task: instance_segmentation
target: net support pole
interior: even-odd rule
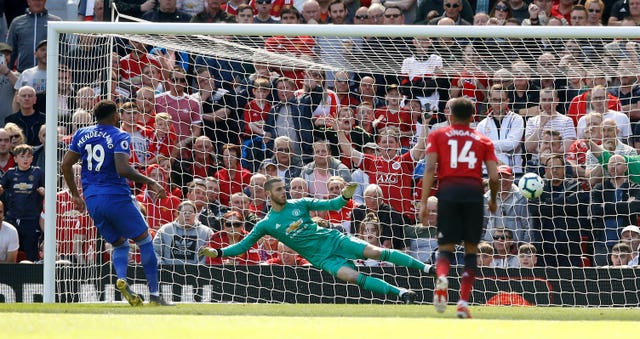
[[[43,294],[43,299],[44,303],[55,303],[55,272],[56,250],[56,192],[58,173],[59,169],[57,165],[57,145],[58,133],[57,129],[58,115],[58,80],[59,46],[58,42],[60,37],[59,33],[54,25],[48,25],[47,42],[47,57],[46,110],[45,165],[46,169],[45,176],[45,216],[44,237]]]

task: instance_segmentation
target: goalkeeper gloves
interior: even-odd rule
[[[222,253],[220,253],[222,252],[218,249],[207,247],[201,247],[198,251],[198,255],[203,256],[214,258],[220,257]]]
[[[354,194],[357,187],[358,187],[358,183],[352,182],[351,182],[344,188],[343,189],[341,193],[343,198],[346,200],[348,200],[352,198]]]

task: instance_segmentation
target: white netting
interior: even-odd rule
[[[195,200],[204,228],[178,235],[185,231],[164,229],[160,254],[162,292],[178,301],[383,302],[384,298],[340,283],[315,269],[271,266],[266,262],[278,248],[263,240],[245,256],[212,263],[197,258],[195,251],[213,235],[213,246],[228,244],[228,235],[221,232],[220,218],[225,211],[238,209],[254,224],[266,211],[260,184],[265,178],[255,173],[283,176],[292,197],[300,197],[299,186],[306,186],[307,194],[319,198],[335,195],[331,175],[362,183],[355,202],[365,207],[364,189],[370,182],[379,184],[384,204],[398,210],[394,213],[378,213],[382,223],[379,244],[405,250],[425,262],[434,260],[436,229],[415,224],[424,150],[419,135],[425,122],[433,129],[446,124],[445,105],[449,97],[468,96],[477,103],[479,122],[495,109],[488,89],[495,84],[503,84],[515,115],[520,117],[520,131],[514,135],[504,130],[514,127],[503,120],[497,139],[517,179],[522,173],[541,171],[548,153],[561,153],[572,159],[567,151],[529,138],[535,132],[530,126],[540,111],[541,88],[553,86],[558,94],[558,111],[571,117],[571,126],[558,124],[563,139],[576,139],[574,123],[597,106],[591,105],[590,90],[599,84],[618,97],[617,108],[634,123],[640,92],[627,78],[637,76],[637,44],[623,39],[583,37],[573,32],[574,38],[524,38],[504,37],[468,38],[436,37],[432,38],[350,37],[348,29],[336,28],[335,36],[295,36],[283,27],[281,36],[261,36],[257,28],[251,35],[133,34],[98,35],[77,33],[60,44],[59,123],[65,136],[84,123],[93,101],[86,97],[114,99],[128,111],[138,111],[137,119],[122,115],[124,129],[131,131],[135,156],[131,162],[142,172],[162,179],[175,197],[158,202],[145,195],[144,187],[132,187],[146,211],[151,228],[156,232],[173,219],[182,198]],[[484,238],[492,251],[502,251],[500,227],[512,228],[513,248],[485,263],[499,269],[484,271],[474,298],[476,302],[486,302],[499,291],[517,291],[533,304],[622,304],[638,302],[626,289],[605,301],[597,292],[605,287],[595,270],[580,267],[608,264],[611,247],[618,242],[638,244],[620,233],[626,224],[611,226],[612,218],[635,224],[636,205],[621,211],[605,207],[599,215],[591,202],[598,194],[587,190],[584,168],[591,169],[579,144],[576,165],[569,173],[577,173],[579,181],[565,180],[575,192],[559,198],[559,192],[543,195],[540,205],[508,194],[500,199],[499,215],[488,216]],[[89,224],[77,223],[68,208],[56,211],[60,219],[68,216],[72,222],[58,221],[58,257],[72,261],[74,269],[58,270],[60,300],[113,300],[108,249]],[[421,291],[428,302],[432,285],[431,279],[397,266],[373,271],[390,282]],[[317,215],[355,235],[367,209],[353,206],[353,211]],[[539,269],[519,268],[517,245],[532,243]],[[609,284],[626,286],[638,278],[630,270],[615,276],[607,270]],[[228,154],[237,151],[245,171],[230,179]],[[348,132],[352,146],[340,145],[335,129],[352,121],[356,127]],[[324,139],[335,160],[327,172],[321,169],[327,158],[320,156]],[[141,270],[136,269],[134,290],[146,293]],[[400,134],[399,144],[391,145],[385,130]],[[367,157],[359,162],[359,152],[378,154],[379,160]],[[294,92],[289,105],[278,104],[289,92]],[[294,111],[304,117],[277,118]],[[423,120],[423,112],[430,111],[430,121]],[[626,142],[634,142],[633,134],[624,136]],[[128,124],[126,119],[136,119],[138,124]],[[396,151],[406,155],[394,159]],[[525,263],[529,252],[520,255]],[[68,67],[70,79],[63,77]],[[130,262],[140,261],[135,254]],[[75,279],[88,284],[73,284]]]

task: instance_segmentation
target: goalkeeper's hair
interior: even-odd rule
[[[272,177],[265,181],[264,188],[266,192],[271,191],[272,187],[277,183],[284,183],[284,181],[279,177]]]

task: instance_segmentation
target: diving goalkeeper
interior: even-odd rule
[[[421,270],[431,275],[435,274],[435,268],[431,265],[427,265],[406,254],[395,250],[377,247],[351,236],[343,234],[336,230],[322,228],[312,221],[309,212],[313,210],[339,210],[352,198],[358,183],[351,183],[343,189],[341,196],[328,200],[305,198],[287,201],[284,182],[278,177],[265,181],[264,188],[271,203],[271,209],[263,220],[259,221],[250,233],[239,243],[220,249],[204,247],[199,250],[199,254],[214,258],[222,256],[235,256],[245,252],[264,235],[269,234],[297,252],[314,266],[326,271],[341,280],[354,283],[363,288],[376,293],[398,295],[404,303],[413,303],[416,294],[412,291],[394,286],[380,279],[364,275],[355,269],[352,259],[372,259],[386,261],[397,265]]]

